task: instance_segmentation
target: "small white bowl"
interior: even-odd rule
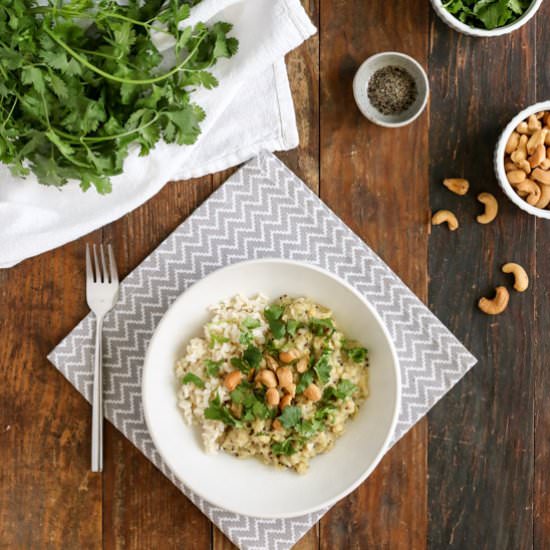
[[[372,122],[380,126],[392,128],[402,127],[409,124],[421,115],[427,104],[429,93],[429,83],[427,75],[424,69],[416,60],[409,56],[398,52],[383,52],[372,56],[365,60],[358,70],[354,78],[353,85],[354,97],[358,107],[364,116]],[[394,115],[384,115],[371,104],[368,95],[368,84],[374,73],[387,66],[397,66],[407,71],[413,78],[416,84],[417,96],[412,105],[404,112]]]
[[[511,120],[502,133],[497,143],[494,156],[494,167],[498,182],[500,186],[508,198],[521,209],[528,213],[541,218],[550,219],[550,210],[537,208],[529,204],[518,195],[508,181],[504,167],[505,148],[509,137],[519,123],[526,119],[533,114],[542,111],[550,111],[550,100],[535,104],[523,110]]]
[[[501,36],[512,32],[524,25],[533,17],[541,5],[543,0],[534,0],[530,6],[520,18],[508,25],[489,30],[485,29],[472,27],[462,22],[451,13],[445,9],[443,0],[430,0],[435,11],[440,18],[444,22],[453,29],[459,32],[470,36],[479,37],[490,37]]]
[[[311,265],[285,260],[271,259],[239,263],[214,272],[189,288],[173,303],[156,328],[146,355],[142,386],[143,407],[148,429],[158,451],[173,474],[196,494],[218,507],[237,513],[264,518],[295,517],[327,507],[351,492],[371,473],[384,454],[395,428],[400,402],[400,372],[393,343],[381,319],[365,299],[349,285],[332,274]],[[239,459],[223,452],[213,455],[205,454],[196,426],[186,426],[176,402],[177,383],[174,371],[175,363],[192,337],[201,335],[203,325],[209,320],[208,306],[239,293],[252,297],[260,292],[272,300],[286,293],[293,296],[306,296],[333,309],[334,317],[345,334],[359,341],[369,349],[369,395],[356,416],[347,424],[345,433],[337,440],[333,449],[312,459],[309,471],[303,475],[265,465],[256,459]]]

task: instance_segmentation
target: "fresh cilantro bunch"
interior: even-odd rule
[[[1,0],[0,5],[0,161],[9,165],[14,175],[23,176],[33,172],[42,184],[62,186],[70,179],[79,180],[84,191],[93,185],[99,193],[111,192],[111,177],[121,172],[131,144],[138,144],[141,155],[146,155],[159,140],[184,145],[194,144],[200,133],[200,124],[206,115],[200,106],[192,102],[192,92],[199,87],[213,88],[219,84],[209,70],[218,59],[231,57],[237,52],[238,40],[228,36],[232,26],[221,21],[209,26],[201,23],[189,27],[184,24],[197,0],[128,0],[121,6],[114,0],[48,0],[47,5],[40,5],[37,0]],[[171,67],[161,67],[162,57],[154,43],[153,36],[160,31],[173,36],[175,59]]]
[[[457,17],[460,21],[473,27],[479,27],[491,30],[511,23],[518,19],[527,9],[531,4],[533,0],[449,0],[442,5],[446,10]]]

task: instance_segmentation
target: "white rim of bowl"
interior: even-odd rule
[[[520,197],[515,191],[507,179],[504,164],[505,148],[509,137],[519,123],[526,119],[531,115],[540,111],[550,110],[550,100],[534,104],[521,111],[510,121],[501,134],[496,146],[494,156],[494,167],[498,182],[508,198],[521,209],[528,213],[541,218],[550,219],[550,210],[540,209],[529,204]]]
[[[172,461],[168,460],[161,452],[151,428],[151,420],[144,396],[144,388],[149,368],[151,344],[165,322],[166,315],[177,303],[190,288],[224,270],[230,270],[246,264],[258,264],[274,262],[300,266],[323,274],[341,284],[357,296],[371,312],[379,324],[390,345],[390,352],[392,356],[397,385],[396,401],[392,416],[390,428],[381,448],[367,470],[349,487],[334,497],[317,506],[308,508],[297,513],[272,515],[255,515],[254,517],[265,519],[286,519],[312,513],[334,504],[354,491],[373,471],[378,465],[388,449],[389,443],[395,431],[401,403],[401,375],[398,358],[393,341],[387,328],[379,315],[371,304],[355,289],[350,284],[326,270],[308,263],[272,257],[235,263],[216,270],[206,276],[179,295],[163,316],[153,333],[145,357],[142,378],[142,403],[146,425],[155,447],[173,474],[194,493],[211,504],[233,513],[242,514],[239,510],[225,508],[221,503],[203,494],[193,486],[192,482],[182,480],[174,472]]]
[[[542,0],[534,0],[524,14],[515,21],[505,26],[494,29],[483,29],[469,26],[463,23],[444,8],[442,0],[430,0],[435,11],[446,24],[455,30],[464,34],[477,37],[490,37],[501,36],[513,32],[527,23],[536,13],[542,4]]]
[[[426,71],[418,61],[409,55],[395,51],[385,51],[373,55],[368,58],[361,64],[354,77],[353,84],[353,89],[355,101],[362,114],[370,121],[378,126],[390,128],[397,128],[405,126],[416,120],[424,111],[426,107],[430,93],[430,89],[429,80]],[[426,87],[426,92],[421,104],[418,109],[413,115],[406,119],[398,122],[387,122],[371,116],[368,112],[364,110],[355,92],[356,86],[356,81],[363,67],[377,59],[386,57],[387,56],[394,56],[399,57],[408,61],[416,67],[421,75]]]

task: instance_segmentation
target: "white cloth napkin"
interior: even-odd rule
[[[200,90],[192,97],[207,113],[199,140],[192,146],[180,146],[161,143],[146,157],[139,157],[137,150],[131,152],[125,162],[123,174],[113,178],[113,192],[105,196],[98,195],[92,188],[83,194],[76,182],[70,182],[62,190],[37,184],[33,176],[23,179],[13,177],[6,166],[0,165],[0,268],[9,267],[27,258],[64,244],[117,219],[142,204],[156,193],[170,180],[197,177],[236,165],[254,156],[261,150],[288,150],[298,145],[298,136],[293,105],[283,56],[316,32],[299,0],[204,0],[191,12],[194,21],[223,20],[234,24],[233,35],[239,39],[239,51],[232,59],[219,61],[213,71],[221,84],[213,90]]]

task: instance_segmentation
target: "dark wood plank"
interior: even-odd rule
[[[352,93],[353,76],[361,63],[370,55],[385,50],[399,50],[412,55],[427,65],[429,4],[422,0],[399,0],[392,2],[378,2],[323,0],[321,8],[321,196],[329,206],[386,260],[389,264],[422,299],[427,299],[427,214],[429,206],[426,182],[428,173],[427,114],[408,127],[396,130],[383,129],[370,124],[356,108]],[[425,547],[427,507],[426,463],[426,424],[423,420],[389,453],[370,478],[352,495],[337,505],[321,522],[321,548],[362,548],[421,549]]]
[[[0,271],[0,456],[0,547],[14,549],[45,548],[100,548],[102,533],[102,477],[89,471],[90,407],[46,359],[46,355],[58,342],[86,313],[81,246],[75,243],[24,262],[9,270]]]
[[[429,419],[429,548],[524,549],[532,548],[533,436],[533,375],[536,362],[531,335],[534,330],[534,289],[521,295],[513,292],[507,311],[499,317],[487,317],[476,308],[477,300],[500,284],[511,284],[499,270],[504,262],[516,261],[535,274],[535,220],[518,209],[499,191],[492,167],[492,155],[499,133],[512,116],[535,99],[535,80],[532,76],[535,51],[535,25],[530,25],[515,33],[499,39],[477,40],[454,33],[433,16],[430,60],[432,96],[430,127],[430,183],[432,209],[448,208],[457,214],[462,226],[453,234],[444,227],[434,227],[430,241],[430,306],[479,359],[479,364],[431,413]],[[500,215],[488,227],[477,224],[474,217],[482,210],[475,198],[480,191],[492,192],[500,203]],[[471,180],[471,192],[459,198],[442,187],[441,179],[454,176],[465,177]]]
[[[550,410],[548,398],[550,394],[550,342],[547,336],[550,325],[550,303],[549,298],[550,278],[550,258],[548,254],[548,239],[550,235],[550,220],[536,220],[536,275],[531,277],[533,285],[532,290],[535,297],[535,329],[532,344],[536,356],[535,365],[535,386],[534,405],[535,412],[534,453],[534,549],[539,550],[550,548],[550,508],[549,504],[550,488]],[[537,38],[536,58],[538,70],[536,72],[538,101],[550,99],[550,72],[546,69],[550,55],[550,41],[546,23],[550,17],[550,3],[544,1],[536,18]]]
[[[209,549],[211,545],[211,529],[209,520],[116,429],[109,425],[106,434],[104,485],[104,549],[183,548]],[[125,274],[133,269],[209,195],[212,189],[211,177],[201,179],[168,183],[155,197],[140,208],[104,229],[103,240],[115,244],[120,270]]]

